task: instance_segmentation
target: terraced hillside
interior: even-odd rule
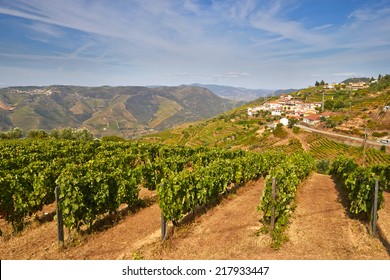
[[[261,151],[272,149],[281,150],[292,153],[303,149],[312,152],[317,159],[331,159],[339,154],[350,155],[362,164],[364,159],[366,164],[389,163],[390,159],[389,153],[390,149],[389,145],[367,147],[365,160],[363,144],[352,143],[339,137],[329,138],[312,133],[307,133],[298,128],[288,127],[277,127],[276,125],[282,116],[274,115],[270,112],[262,111],[255,115],[249,116],[246,109],[256,107],[268,102],[278,102],[279,96],[269,98],[261,98],[229,112],[217,116],[204,122],[200,122],[183,125],[163,132],[144,136],[141,141],[185,145],[193,147],[202,146]],[[291,97],[298,102],[320,102],[324,95],[325,105],[325,114],[315,127],[321,130],[356,137],[363,139],[365,130],[369,140],[378,142],[390,136],[390,110],[386,109],[390,102],[390,76],[386,75],[382,80],[368,88],[360,90],[334,89],[327,89],[322,86],[308,88],[291,93]]]
[[[18,126],[24,130],[38,129],[49,130],[68,127],[75,128],[87,128],[97,137],[108,135],[115,135],[127,138],[163,130],[184,122],[191,122],[212,117],[235,107],[238,103],[234,101],[220,98],[208,90],[203,88],[190,86],[149,88],[145,87],[107,87],[48,86],[50,87],[14,87],[0,89],[0,129],[5,130]]]

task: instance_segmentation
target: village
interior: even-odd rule
[[[296,100],[292,95],[284,94],[279,97],[278,100],[267,102],[260,106],[249,108],[247,110],[247,115],[251,117],[256,117],[261,112],[269,112],[273,116],[279,116],[281,120],[278,120],[273,123],[268,124],[268,127],[273,128],[279,123],[287,127],[292,119],[299,120],[308,125],[315,126],[322,120],[327,118],[332,114],[329,112],[324,112],[324,106],[323,102],[306,103],[300,100]],[[324,90],[330,90],[334,89],[343,90],[354,90],[352,91],[368,88],[370,84],[377,83],[377,80],[373,80],[369,83],[363,82],[351,82],[347,84],[343,83],[335,83],[329,84],[322,82],[315,86],[322,86]]]
[[[305,103],[301,101],[295,99],[290,95],[281,95],[279,99],[275,101],[266,102],[262,105],[257,107],[247,108],[247,115],[255,117],[262,111],[269,112],[273,116],[279,116],[282,118],[278,121],[285,126],[287,126],[291,119],[301,120],[305,123],[311,125],[315,125],[320,122],[321,117],[329,118],[329,113],[325,113],[319,114],[320,108],[322,108],[322,102],[309,103]],[[274,126],[277,124],[273,124],[270,126]]]

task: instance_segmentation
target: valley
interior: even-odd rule
[[[221,98],[204,88],[190,86],[149,88],[145,87],[107,87],[50,86],[46,87],[13,87],[0,89],[0,129],[6,130],[18,127],[25,131],[39,129],[47,131],[67,128],[88,129],[96,138],[108,135],[114,135],[126,138],[133,138],[141,135],[164,130],[178,124],[209,118],[233,108],[242,103]]]

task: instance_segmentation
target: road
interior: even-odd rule
[[[295,126],[305,130],[308,131],[319,133],[332,136],[344,138],[351,140],[362,142],[365,140],[362,138],[355,137],[339,134],[331,132],[329,132],[312,128],[302,125],[298,125],[296,124]],[[367,144],[381,146],[386,144],[378,142],[375,141],[367,140]]]

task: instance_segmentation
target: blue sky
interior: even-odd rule
[[[97,86],[104,85],[175,85],[195,83],[209,83],[256,88],[276,89],[305,87],[323,79],[327,82],[338,82],[348,77],[373,76],[390,73],[390,1],[330,0],[277,0],[273,1],[257,0],[105,0],[0,0],[0,87],[18,85],[41,85],[64,84]]]

